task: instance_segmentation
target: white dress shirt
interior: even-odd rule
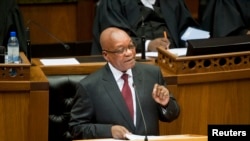
[[[133,121],[134,121],[134,125],[136,125],[136,102],[135,91],[133,85],[133,79],[132,70],[130,69],[126,72],[128,75],[128,80],[129,86],[131,90],[132,94],[133,104],[134,113],[133,116],[134,114]],[[124,81],[121,77],[123,74],[124,73],[118,70],[109,63],[108,64],[115,79],[120,90],[121,92],[122,90],[122,86],[123,88]]]

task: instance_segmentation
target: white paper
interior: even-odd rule
[[[145,136],[132,134],[126,134],[125,137],[130,140],[144,140],[145,138]],[[164,139],[164,137],[162,136],[147,136],[148,140]]]
[[[186,139],[195,137],[191,135],[191,136],[187,134],[182,134],[184,135],[173,135],[157,136],[147,136],[148,140],[166,140],[181,139]],[[145,136],[132,134],[126,134],[125,137],[130,140],[144,140],[145,138]],[[204,136],[199,136],[202,137]],[[198,135],[197,137],[199,137]]]
[[[145,55],[147,58],[157,58],[158,56],[158,52],[146,52]],[[141,57],[141,53],[137,53],[136,56],[137,57]]]
[[[169,52],[176,55],[177,56],[186,56],[187,48],[183,48],[185,47],[181,48],[174,48],[168,49]],[[157,58],[158,56],[158,52],[146,52],[145,56],[148,58]],[[136,56],[137,57],[141,57],[141,53],[137,53]]]
[[[167,50],[171,53],[176,55],[177,56],[186,56],[187,48],[174,48]]]
[[[192,27],[188,27],[186,31],[185,32],[181,37],[182,40],[185,41],[193,39],[205,39],[210,38],[210,32],[203,30],[197,29]]]
[[[70,65],[81,64],[74,58],[64,58],[60,59],[40,59],[40,61],[41,61],[43,65],[47,66],[56,65]]]

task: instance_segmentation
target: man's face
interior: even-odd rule
[[[109,62],[117,69],[121,71],[126,71],[131,68],[134,67],[135,63],[136,47],[129,36],[125,34],[116,34],[109,42],[109,47],[103,50],[103,55],[105,59]]]

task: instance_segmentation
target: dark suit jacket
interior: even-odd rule
[[[138,2],[139,0],[101,0],[100,4],[97,9],[93,29],[93,33],[94,37],[92,47],[92,54],[101,54],[101,48],[99,42],[100,32],[101,34],[102,30],[108,27],[113,26],[121,28],[130,33],[131,37],[135,40],[140,40],[141,36],[140,33],[136,33],[133,29],[135,27],[132,27],[136,22],[142,18],[142,16]],[[181,36],[189,26],[195,27],[199,27],[198,23],[193,19],[184,1],[185,0],[159,0],[164,20],[168,29],[170,33],[168,34],[172,37],[173,43],[170,43],[175,47],[184,47],[181,43]],[[137,52],[141,50],[139,49]]]
[[[135,134],[145,134],[145,128],[139,108],[137,103],[136,115],[137,117],[137,123],[135,127],[129,115],[129,112],[124,101],[120,91],[108,65],[106,65],[100,70],[90,75],[86,78],[81,81],[79,85],[71,112],[71,119],[69,124],[72,135],[74,139],[91,138],[112,138],[111,129],[111,125],[120,125],[124,126],[131,132]],[[164,114],[160,106],[153,100],[152,96],[152,92],[154,84],[157,83],[164,85],[164,80],[161,73],[160,69],[156,66],[136,63],[135,67],[132,70],[134,83],[136,87],[136,93],[138,94],[141,104],[142,110],[144,114],[147,128],[148,135],[159,135],[159,129],[158,124],[159,120],[169,122],[177,118],[179,114],[179,107],[174,98],[175,97],[171,97],[170,101],[167,107],[168,112]]]

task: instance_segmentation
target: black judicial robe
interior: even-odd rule
[[[93,34],[94,37],[93,40],[91,55],[97,54],[101,54],[101,48],[99,42],[100,34],[105,28],[113,26],[121,28],[128,32],[133,39],[138,41],[141,37],[140,33],[135,32],[135,27],[137,21],[142,19],[142,16],[138,2],[138,0],[101,0],[99,5],[97,7],[96,12],[96,16],[94,21]],[[181,43],[181,36],[184,31],[190,26],[195,27],[199,27],[198,23],[194,20],[185,3],[183,0],[159,0],[160,6],[164,20],[168,29],[169,35],[172,39],[174,47],[182,47],[180,41]],[[140,46],[138,46],[137,52],[140,51]]]
[[[206,30],[210,31],[211,37],[220,37],[231,36],[242,35],[246,34],[247,30],[250,30],[250,0],[210,0],[204,12],[201,25],[204,30]]]
[[[7,49],[7,43],[10,35],[10,31],[15,31],[17,32],[17,36],[19,40],[20,51],[23,51],[27,56],[27,45],[26,40],[27,42],[27,37],[25,31],[24,23],[23,22],[23,18],[18,6],[16,2],[16,0],[0,0],[0,45],[5,46]]]

